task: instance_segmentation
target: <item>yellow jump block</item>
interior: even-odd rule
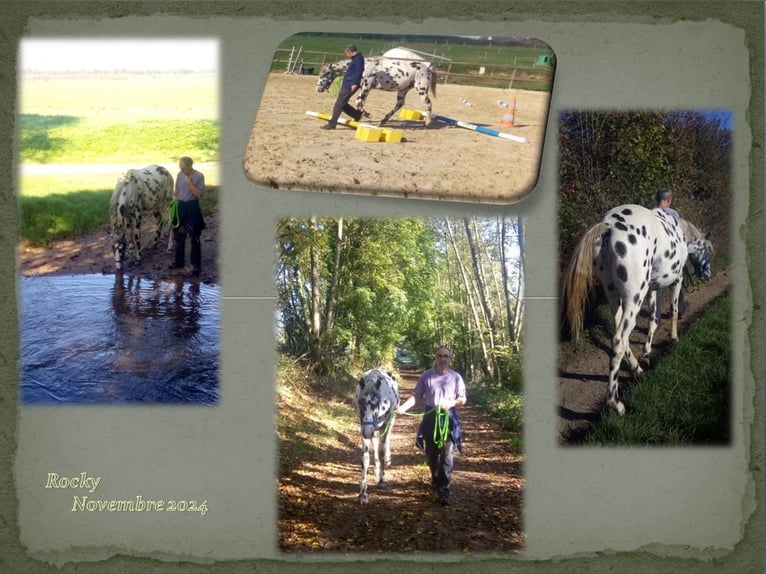
[[[422,112],[414,110],[404,109],[400,109],[400,119],[411,120],[424,120],[425,116]]]
[[[382,130],[378,128],[370,126],[363,125],[359,125],[356,129],[355,138],[367,142],[377,142],[381,140],[382,134]]]
[[[380,141],[384,141],[388,143],[400,143],[402,139],[402,131],[400,130],[389,128],[381,128],[381,132],[382,132]]]

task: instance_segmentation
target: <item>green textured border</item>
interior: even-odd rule
[[[40,572],[58,569],[29,558],[19,542],[17,518],[18,508],[13,473],[13,460],[16,447],[18,333],[16,297],[16,243],[19,222],[13,186],[16,177],[13,150],[14,121],[16,102],[16,47],[30,18],[77,19],[161,14],[202,17],[224,16],[229,17],[259,16],[290,20],[322,20],[337,21],[371,18],[393,22],[433,17],[463,20],[497,22],[533,19],[543,22],[666,23],[679,20],[700,21],[715,19],[743,30],[750,59],[752,86],[748,118],[753,134],[749,174],[751,208],[743,234],[747,246],[748,280],[754,304],[753,315],[747,336],[754,351],[747,366],[758,385],[756,390],[754,421],[750,446],[750,469],[758,509],[745,526],[743,539],[732,554],[705,561],[662,557],[639,553],[602,555],[556,561],[484,560],[479,567],[486,572],[522,571],[527,572],[763,572],[763,375],[763,272],[763,166],[763,69],[764,21],[763,2],[754,1],[702,2],[510,2],[457,0],[448,4],[433,0],[415,3],[393,0],[384,3],[340,0],[296,0],[280,2],[158,2],[20,2],[4,6],[0,23],[0,99],[0,134],[5,145],[0,146],[0,165],[5,166],[6,182],[0,189],[0,263],[2,267],[0,309],[0,375],[0,497],[0,572]],[[261,560],[227,562],[208,565],[157,561],[152,559],[118,556],[102,562],[64,565],[60,571],[95,572],[217,572],[228,571],[289,572],[295,571],[350,572],[364,566],[366,571],[387,572],[405,569],[421,572],[432,571],[433,565],[427,563],[378,561],[364,564],[326,560],[320,562]],[[464,572],[466,562],[438,564],[441,572]]]

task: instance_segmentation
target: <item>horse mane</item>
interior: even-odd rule
[[[686,240],[688,241],[696,239],[704,241],[706,238],[704,233],[699,230],[696,226],[687,220],[679,217],[678,223]]]

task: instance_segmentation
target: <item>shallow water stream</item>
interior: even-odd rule
[[[178,281],[148,280],[119,274],[33,277],[20,279],[21,379],[20,397],[23,403],[173,403],[214,404],[219,397],[219,287]]]

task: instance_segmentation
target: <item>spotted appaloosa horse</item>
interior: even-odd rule
[[[690,222],[675,218],[660,209],[647,209],[638,205],[622,205],[607,212],[600,221],[586,232],[577,246],[562,280],[564,310],[575,340],[582,332],[584,305],[595,279],[602,285],[609,301],[614,318],[615,330],[612,341],[608,397],[607,404],[622,415],[626,410],[617,397],[619,368],[624,357],[636,378],[642,371],[630,348],[629,337],[634,328],[644,298],[649,293],[650,316],[647,337],[643,348],[644,356],[649,355],[660,315],[658,293],[660,288],[669,286],[671,294],[671,340],[677,340],[678,303],[687,255],[691,260],[696,274],[702,280],[708,280],[711,274],[710,259],[713,249],[709,240]]]
[[[356,413],[360,420],[362,440],[362,468],[359,499],[361,504],[368,503],[367,488],[367,474],[369,466],[371,448],[374,455],[374,470],[380,487],[384,489],[387,485],[384,478],[384,467],[391,464],[390,436],[399,402],[398,384],[393,374],[381,369],[372,369],[362,374],[355,391],[353,402]]]
[[[171,173],[164,167],[153,164],[140,169],[127,170],[118,179],[110,201],[110,232],[116,269],[121,269],[128,247],[132,248],[136,263],[140,263],[141,247],[141,224],[143,211],[152,212],[155,218],[156,226],[153,237],[153,245],[157,243],[162,231],[164,220],[167,214],[172,197],[174,181]],[[174,243],[173,233],[169,232],[168,252],[171,250]]]
[[[378,124],[383,125],[403,106],[406,95],[413,87],[423,100],[426,107],[426,125],[430,124],[432,104],[429,94],[436,97],[436,74],[431,64],[423,60],[414,60],[379,58],[366,58],[364,71],[356,101],[356,106],[367,118],[370,114],[364,110],[364,104],[369,94],[370,90],[397,91],[397,99],[394,108],[385,115]],[[316,91],[321,92],[328,90],[334,79],[345,72],[349,65],[351,60],[347,59],[323,67],[316,85]]]

